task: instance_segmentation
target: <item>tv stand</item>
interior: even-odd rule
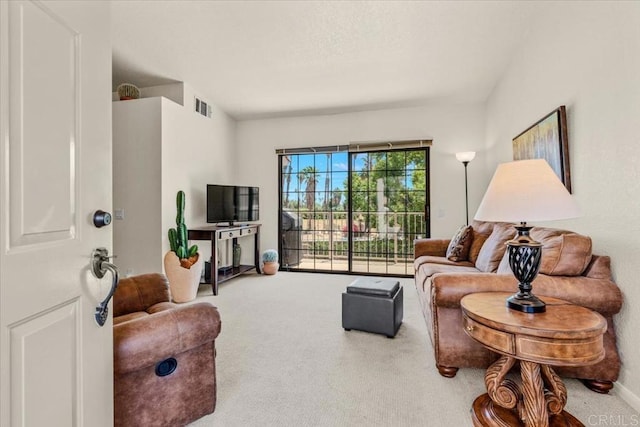
[[[238,228],[250,226],[254,225],[256,224],[250,224],[232,223],[228,224],[224,223],[218,223],[214,226],[223,229],[234,228]]]
[[[214,296],[218,294],[218,285],[224,282],[240,275],[254,270],[261,275],[260,267],[259,238],[261,224],[237,224],[233,225],[214,225],[190,229],[188,229],[188,240],[211,240],[211,283]],[[254,265],[244,265],[240,264],[238,268],[229,266],[218,268],[219,259],[217,250],[220,244],[230,240],[234,244],[238,243],[239,239],[246,240],[253,236],[254,242]]]

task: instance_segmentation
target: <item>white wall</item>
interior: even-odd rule
[[[637,258],[640,252],[640,134],[638,127],[640,112],[640,2],[553,2],[551,10],[541,17],[491,96],[487,106],[487,141],[489,169],[483,181],[488,182],[497,163],[512,160],[511,139],[549,112],[561,105],[567,105],[568,133],[573,192],[583,211],[582,218],[558,224],[593,237],[594,253],[611,256],[615,280],[624,294],[625,302],[622,311],[615,319],[623,365],[616,391],[640,411],[640,353],[637,349],[640,320],[640,289],[637,282],[640,275],[640,264]]]
[[[214,106],[212,117],[207,118],[192,111],[193,90],[185,84],[185,107],[167,100],[163,102],[162,139],[162,184],[163,228],[166,232],[171,227],[175,227],[176,206],[175,201],[177,191],[183,190],[186,196],[185,223],[190,227],[206,225],[206,184],[233,184],[234,180],[235,147],[234,146],[236,122],[221,110]],[[168,238],[163,236],[163,250],[168,250]],[[196,242],[201,247],[210,247],[204,242]]]
[[[451,237],[457,227],[465,223],[464,208],[464,168],[455,158],[454,152],[464,151],[482,151],[484,139],[484,105],[449,105],[451,106],[426,107],[373,111],[332,115],[240,121],[237,128],[237,153],[238,184],[260,186],[260,215],[263,226],[261,244],[262,249],[277,248],[278,176],[276,149],[341,144],[360,141],[389,140],[433,139],[430,162],[431,168],[431,187],[432,237]],[[470,217],[481,200],[483,189],[479,186],[477,176],[479,170],[472,162],[469,166]],[[478,156],[481,162],[484,154],[480,152]]]
[[[113,208],[124,210],[124,220],[113,219],[113,231],[114,253],[118,257],[115,261],[123,274],[141,273],[159,271],[158,267],[162,265],[161,236],[158,232],[161,226],[161,194],[160,190],[161,176],[161,151],[159,147],[161,139],[161,97],[113,102]]]
[[[163,97],[114,102],[114,209],[125,209],[125,220],[114,220],[114,251],[119,255],[118,264],[124,274],[138,274],[163,271],[163,256],[169,249],[167,233],[169,228],[175,227],[177,191],[183,190],[186,196],[185,223],[190,227],[206,225],[206,183],[233,183],[233,165],[235,161],[235,121],[222,111],[215,107],[211,118],[204,117],[194,112],[192,100],[195,93],[188,85],[184,85],[184,106]],[[199,244],[201,256],[210,259],[210,244],[206,241],[192,243]]]

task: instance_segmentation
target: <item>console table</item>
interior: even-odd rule
[[[239,275],[255,269],[260,275],[260,262],[259,245],[260,224],[244,224],[246,225],[224,226],[215,225],[196,228],[188,229],[188,240],[210,240],[211,244],[211,283],[214,295],[218,295],[218,285]],[[247,239],[253,237],[254,243],[254,265],[244,265],[240,264],[239,267],[225,266],[219,270],[218,266],[219,260],[218,248],[221,243],[231,240],[232,244],[237,244],[239,239]]]
[[[474,426],[525,426],[529,427],[568,426],[584,426],[581,422],[563,410],[567,400],[566,386],[550,366],[580,366],[596,363],[604,358],[603,335],[607,327],[606,321],[600,314],[555,298],[540,297],[547,304],[546,312],[533,314],[507,309],[506,300],[511,294],[499,292],[487,292],[466,295],[461,301],[464,328],[468,335],[489,349],[503,355],[488,368],[485,377],[487,393],[480,396],[473,402],[472,415]],[[520,385],[504,376],[519,361],[522,381]]]

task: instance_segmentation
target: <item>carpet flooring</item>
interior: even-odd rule
[[[201,285],[197,301],[209,301],[218,307],[222,320],[222,332],[216,341],[217,405],[215,413],[194,422],[195,426],[471,426],[470,408],[474,399],[485,391],[483,382],[484,370],[462,368],[454,379],[441,378],[435,367],[432,347],[427,334],[412,279],[400,279],[404,292],[404,320],[394,340],[381,335],[355,331],[345,332],[341,326],[341,294],[355,276],[280,272],[274,276],[246,275],[220,285],[218,297],[212,295],[210,286]],[[576,380],[566,379],[568,402],[565,409],[586,425],[640,425],[640,415],[616,395],[616,388],[608,395],[600,395],[590,391]]]

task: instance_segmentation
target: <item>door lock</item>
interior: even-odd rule
[[[96,227],[99,228],[110,224],[112,220],[112,217],[110,213],[101,210],[97,210],[94,214],[93,218],[93,222]]]

